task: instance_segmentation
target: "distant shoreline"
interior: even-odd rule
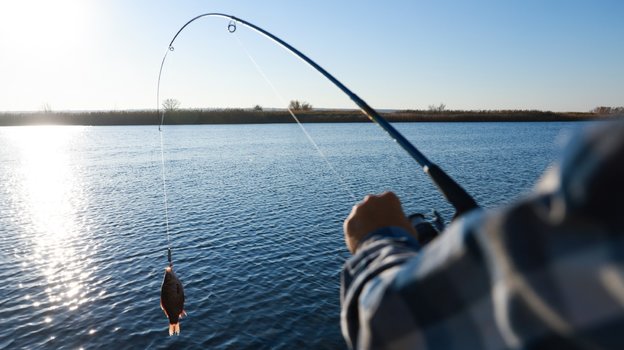
[[[558,112],[527,110],[471,111],[432,111],[405,110],[381,113],[388,121],[395,122],[510,122],[577,121],[605,120],[623,118],[623,114],[604,114],[589,112]],[[92,126],[121,125],[159,125],[161,116],[154,110],[143,110],[139,111],[107,111],[67,112],[0,112],[0,126],[53,125],[88,125]],[[258,111],[247,109],[221,109],[215,110],[182,109],[166,112],[164,123],[165,125],[225,124],[246,124],[291,123],[295,122],[287,110]],[[358,110],[311,110],[307,111],[295,111],[298,120],[303,123],[345,123],[368,122],[368,118]]]

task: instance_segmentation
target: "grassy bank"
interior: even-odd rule
[[[512,110],[508,111],[429,111],[405,110],[400,111],[381,113],[386,118],[392,122],[480,122],[555,121],[577,121],[622,118],[622,114],[609,114],[585,112],[561,113],[557,112]],[[8,112],[0,113],[0,126],[38,125],[157,125],[160,121],[160,116],[155,110],[143,110],[141,111],[101,111],[79,112],[30,112],[14,113]],[[215,110],[183,109],[166,113],[164,123],[169,125],[182,124],[241,124],[264,123],[294,123],[293,119],[286,110],[272,111],[257,111],[246,109],[227,109]],[[367,118],[358,110],[312,110],[296,112],[298,119],[305,123],[356,122],[368,122]]]

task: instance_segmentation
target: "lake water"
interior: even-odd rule
[[[170,235],[175,269],[185,286],[188,317],[181,322],[181,336],[168,337],[166,319],[159,307],[160,282],[167,262],[159,129],[154,126],[128,127],[0,127],[0,348],[109,349],[115,345],[122,348],[181,348],[242,349],[344,348],[339,325],[339,271],[347,255],[342,236],[342,222],[358,197],[391,189],[399,194],[407,212],[437,210],[450,219],[452,212],[413,160],[373,124],[307,124],[306,128],[324,154],[322,158],[296,124],[278,125],[167,126],[163,134]],[[485,208],[507,203],[528,190],[559,153],[559,144],[583,123],[413,123],[396,125],[422,152],[457,179]]]

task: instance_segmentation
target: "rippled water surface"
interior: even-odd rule
[[[137,348],[344,348],[339,325],[339,271],[348,254],[343,243],[341,225],[355,200],[368,193],[392,189],[400,195],[408,212],[438,209],[448,218],[453,214],[415,163],[373,124],[316,124],[305,126],[326,157],[322,158],[296,125],[182,126],[165,128],[163,133],[170,234],[175,268],[185,286],[188,317],[181,322],[181,336],[168,337],[166,319],[159,307],[160,284],[166,261],[167,244],[160,157],[160,137],[156,127],[18,127],[0,129],[0,348],[110,349],[113,345]],[[486,207],[503,204],[529,189],[545,168],[559,155],[559,143],[582,123],[415,123],[396,126],[431,159],[445,169],[470,191]]]

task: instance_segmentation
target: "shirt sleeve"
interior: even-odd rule
[[[422,248],[408,233],[398,228],[385,228],[372,233],[363,240],[354,256],[345,263],[341,277],[342,331],[349,347],[365,349],[500,349],[571,348],[624,349],[624,253],[624,122],[590,128],[578,136],[561,163],[550,170],[534,193],[507,207],[487,211],[475,210],[457,219],[438,238]]]
[[[364,238],[359,244],[356,255],[345,263],[341,277],[342,331],[349,346],[354,347],[357,343],[357,339],[361,326],[359,322],[361,314],[359,301],[365,287],[374,280],[378,280],[383,276],[387,276],[387,272],[398,266],[404,264],[407,260],[416,256],[421,247],[416,240],[400,227],[387,227],[376,231]]]
[[[343,269],[341,294],[342,310],[341,318],[343,334],[350,348],[378,348],[417,349],[458,347],[466,349],[486,348],[484,341],[493,344],[503,344],[497,332],[491,332],[494,321],[491,304],[483,301],[489,294],[489,278],[481,248],[474,236],[466,228],[482,218],[482,211],[476,211],[460,219],[441,236],[423,248],[406,232],[397,228],[379,230],[366,238],[359,248],[356,255],[346,263]]]

